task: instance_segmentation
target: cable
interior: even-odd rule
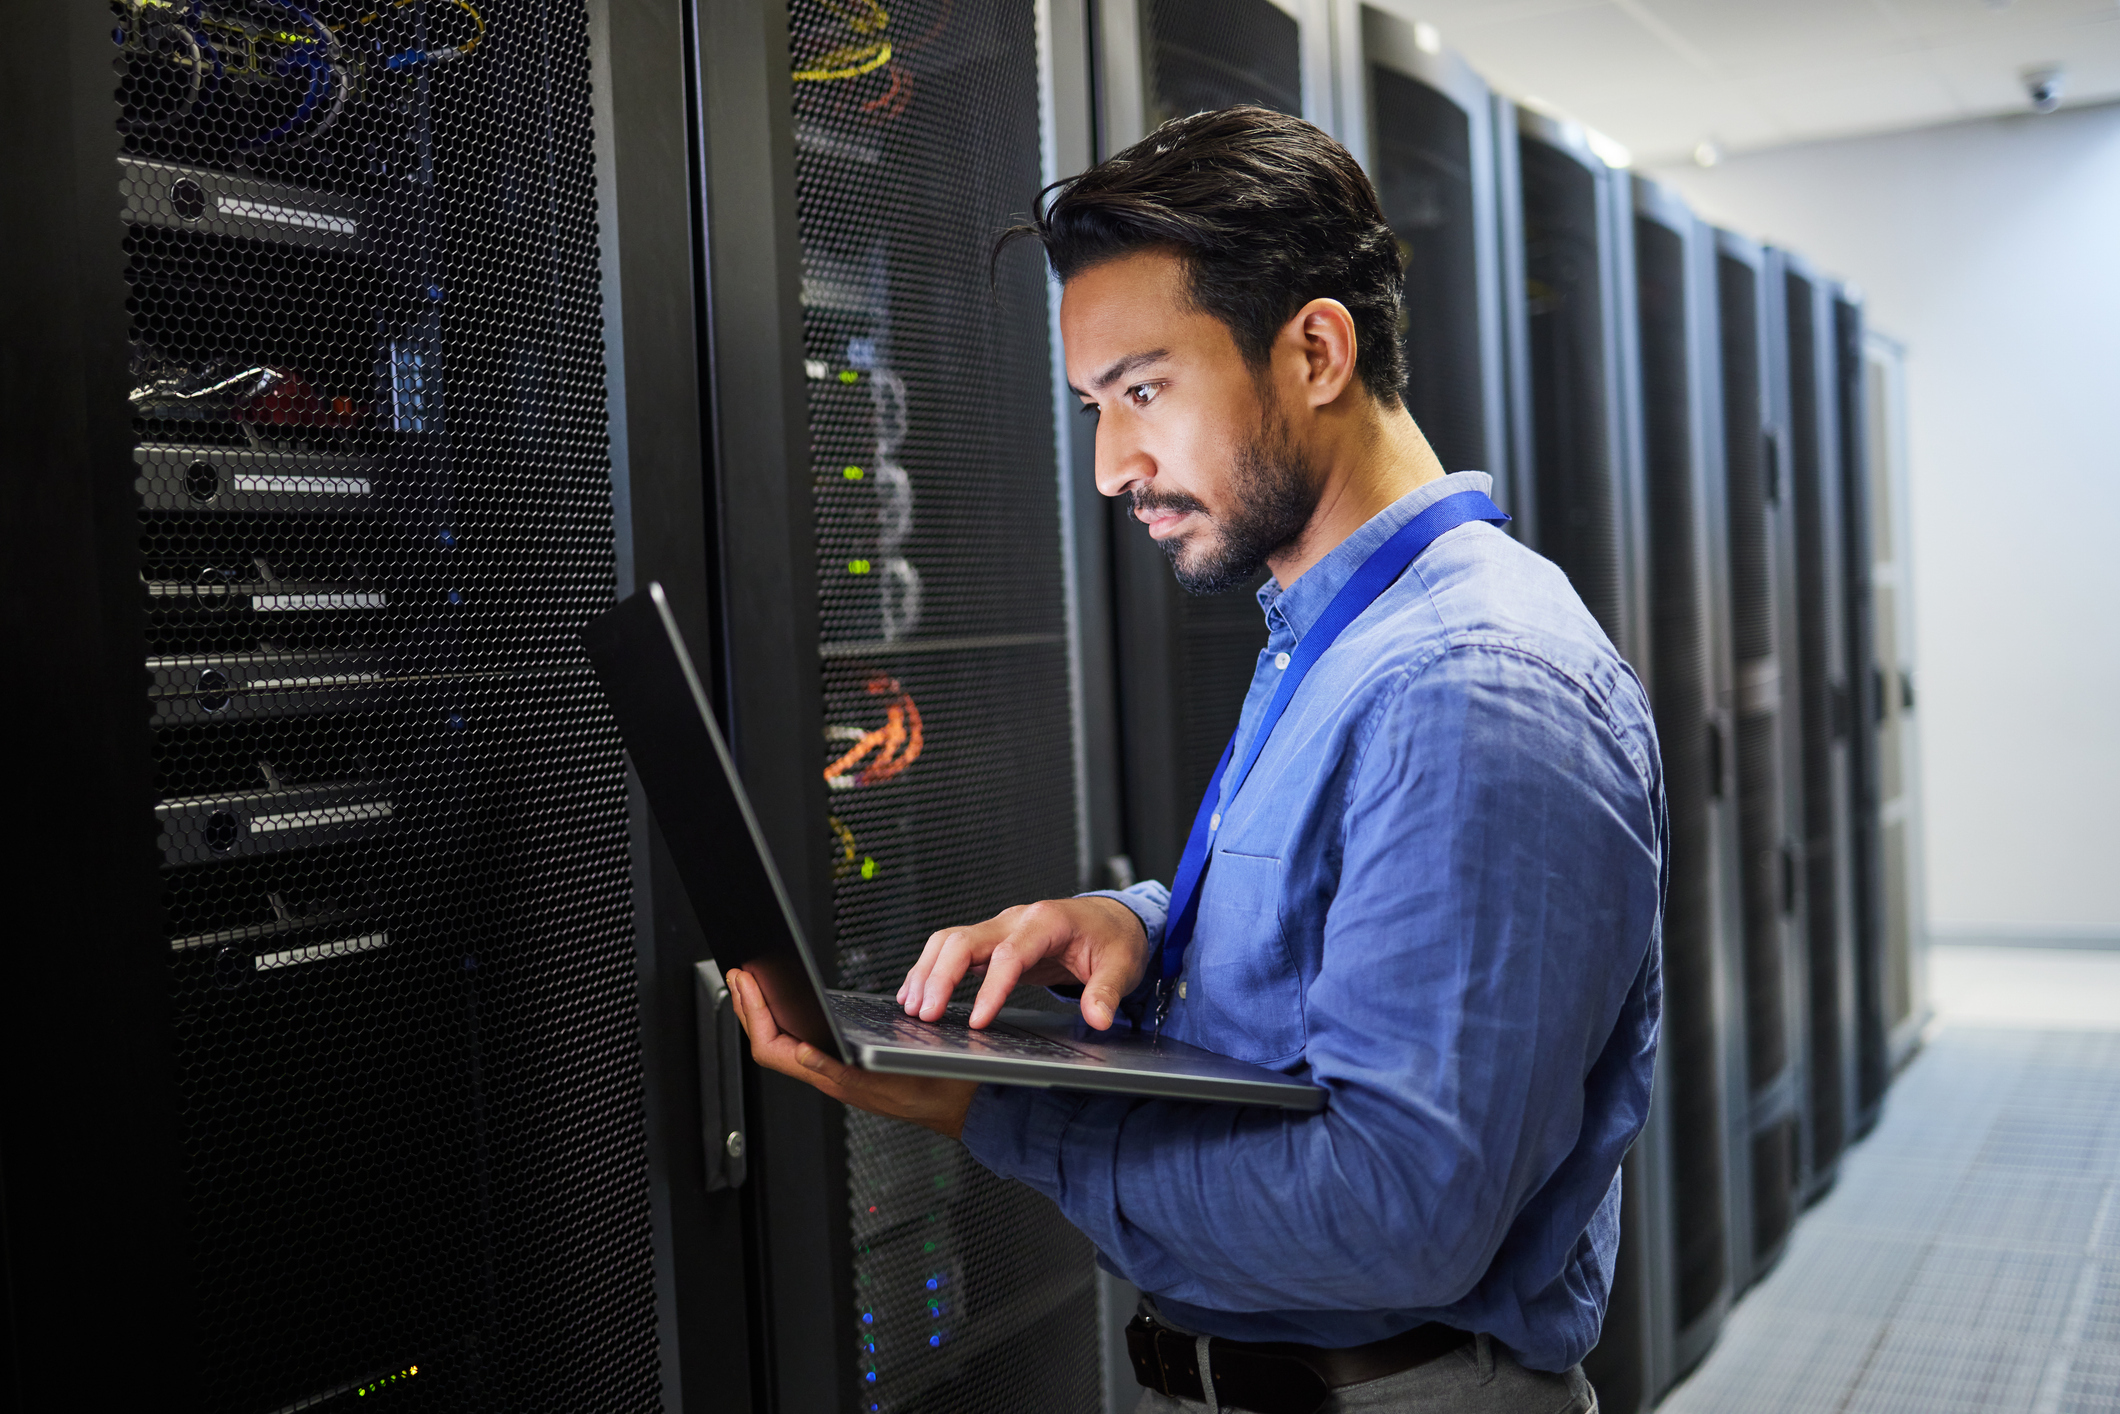
[[[872,785],[899,775],[919,758],[925,741],[920,710],[896,679],[881,676],[871,679],[866,686],[871,696],[897,695],[887,709],[885,726],[859,734],[853,746],[823,771],[828,786],[836,790]],[[857,777],[851,772],[873,753],[873,758]]]
[[[888,40],[879,38],[870,43],[853,43],[831,50],[814,61],[810,67],[795,70],[791,78],[797,82],[830,82],[854,78],[873,72],[891,62],[894,53]],[[851,12],[830,0],[823,0],[825,7],[859,35],[879,34],[889,25],[889,15],[876,0],[860,0],[861,11]]]
[[[468,0],[450,0],[455,7],[469,15],[474,26],[473,36],[463,44],[435,50],[409,50],[385,58],[385,68],[391,70],[411,67],[423,63],[444,63],[470,55],[482,42],[486,34],[486,25],[481,15]],[[332,27],[336,32],[373,23],[381,18],[385,11],[399,9],[414,4],[417,0],[392,0],[391,4],[345,24]]]

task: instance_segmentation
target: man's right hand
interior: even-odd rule
[[[932,1021],[941,1017],[954,989],[967,975],[984,969],[984,979],[973,1004],[970,1025],[981,1028],[989,1024],[1018,983],[1048,986],[1082,982],[1081,1014],[1087,1023],[1100,1030],[1112,1026],[1118,1004],[1142,980],[1148,961],[1149,947],[1145,927],[1133,910],[1106,896],[1042,901],[1010,908],[982,923],[933,932],[897,994],[907,1013]]]

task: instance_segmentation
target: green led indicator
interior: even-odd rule
[[[877,865],[872,857],[864,857],[860,870],[861,877],[865,880],[873,879],[877,872]]]
[[[924,1244],[923,1250],[925,1254],[935,1252],[937,1244],[933,1241],[929,1241]]]
[[[857,576],[866,575],[871,572],[871,562],[865,559],[856,559],[848,561],[847,568],[849,573]]]
[[[841,383],[851,385],[858,381],[859,374],[853,370],[842,370],[838,376]]]
[[[844,479],[850,481],[858,481],[864,478],[864,470],[859,465],[848,465],[843,470],[842,474]]]

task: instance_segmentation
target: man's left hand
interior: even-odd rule
[[[815,1047],[781,1030],[757,983],[741,970],[730,970],[725,979],[735,999],[738,1018],[750,1040],[753,1059],[766,1068],[807,1083],[833,1099],[876,1114],[917,1123],[951,1139],[958,1139],[978,1082],[927,1077],[869,1073],[841,1064]]]

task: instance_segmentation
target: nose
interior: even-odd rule
[[[1107,413],[1097,423],[1095,446],[1095,482],[1101,494],[1114,498],[1128,494],[1136,487],[1150,483],[1155,475],[1155,462],[1137,443],[1124,425],[1127,419]]]

